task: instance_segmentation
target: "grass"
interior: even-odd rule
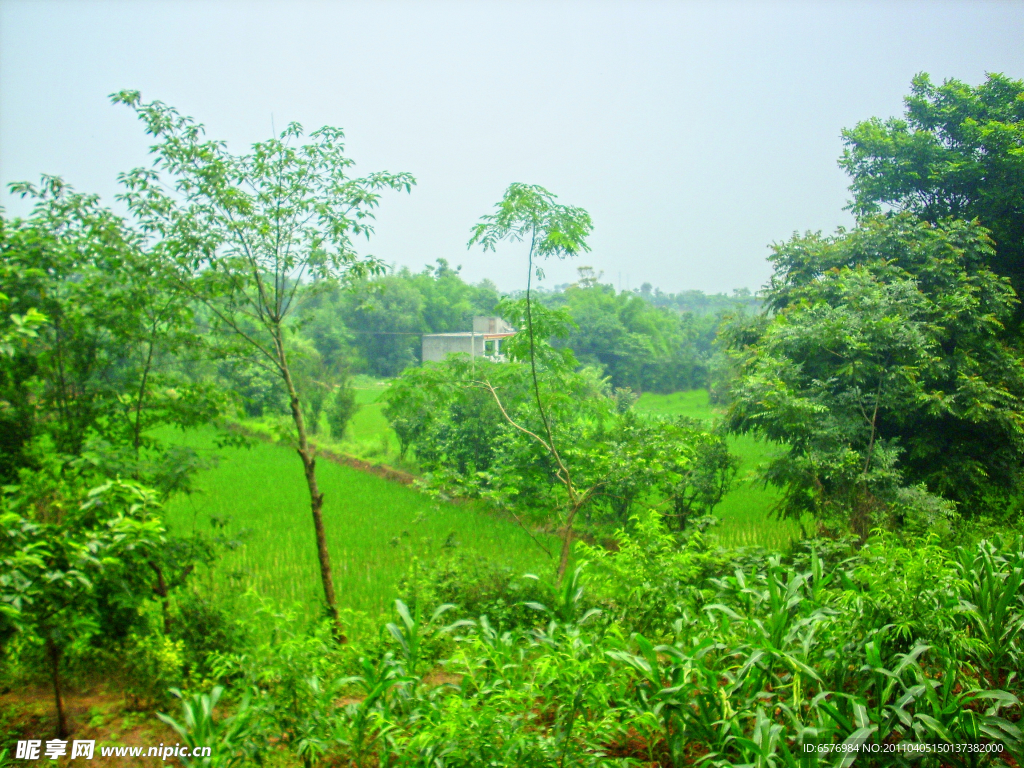
[[[376,615],[388,609],[397,593],[397,585],[415,558],[428,561],[456,548],[480,551],[520,571],[546,574],[553,570],[553,563],[515,522],[485,512],[471,504],[444,503],[411,488],[350,468],[320,460],[317,470],[321,491],[325,494],[324,517],[340,605]],[[219,466],[199,474],[196,495],[174,499],[167,508],[167,523],[176,533],[210,529],[210,518],[230,519],[227,532],[242,535],[243,546],[227,553],[209,585],[215,589],[219,581],[230,580],[284,603],[315,604],[322,597],[307,491],[298,457],[290,449],[260,442],[250,448],[218,448]],[[216,433],[211,429],[184,435],[179,441],[202,452],[214,452]]]
[[[351,385],[355,392],[355,397],[358,408],[352,417],[341,439],[335,438],[330,432],[326,417],[322,417],[319,426],[319,432],[315,439],[318,444],[329,449],[376,463],[385,463],[396,467],[400,466],[398,439],[382,412],[383,406],[381,396],[388,388],[390,382],[363,375],[353,377]]]
[[[774,550],[783,550],[802,535],[801,524],[793,520],[780,520],[769,516],[768,512],[779,499],[780,491],[772,486],[765,487],[756,477],[758,467],[770,459],[779,448],[749,436],[728,437],[731,451],[739,457],[740,463],[733,488],[714,511],[722,522],[715,530],[723,544],[727,546],[759,546]],[[710,404],[706,389],[666,394],[643,393],[636,406],[638,411],[664,416],[682,415],[704,421],[710,425],[722,414]]]
[[[325,498],[324,515],[340,605],[376,616],[389,609],[397,593],[397,584],[415,559],[430,561],[457,547],[486,554],[521,572],[551,573],[554,563],[515,522],[488,512],[480,504],[441,502],[417,490],[355,469],[320,460],[317,474]],[[176,438],[183,444],[221,457],[217,466],[200,474],[195,495],[173,499],[167,510],[167,522],[177,533],[210,529],[211,519],[228,520],[227,532],[243,541],[242,546],[228,552],[209,579],[210,589],[227,580],[283,603],[317,604],[322,597],[306,488],[299,461],[291,449],[262,442],[247,448],[215,448],[216,434],[211,428]],[[769,518],[768,511],[778,497],[778,490],[756,482],[755,471],[776,449],[751,437],[730,437],[731,449],[742,459],[734,487],[715,511],[722,523],[716,530],[724,545],[784,549],[801,534],[799,523]],[[381,412],[380,398],[388,383],[362,378],[355,383],[359,408],[342,441],[330,441],[330,446],[366,459],[397,464],[397,439]],[[703,390],[662,395],[645,393],[636,405],[639,411],[661,415],[685,415],[711,423],[718,415]]]
[[[769,460],[779,448],[749,436],[729,437],[730,449],[741,459],[734,487],[715,510],[722,523],[716,530],[723,544],[730,546],[760,546],[774,550],[783,550],[802,535],[801,524],[792,520],[779,520],[768,516],[768,512],[780,498],[779,490],[758,481],[756,477],[758,467]],[[381,411],[380,395],[387,389],[387,382],[360,376],[354,383],[360,408],[356,413],[339,448],[357,456],[397,463],[398,441]],[[722,414],[710,404],[707,390],[694,390],[665,394],[643,393],[636,406],[642,412],[666,416],[681,415],[711,423]]]

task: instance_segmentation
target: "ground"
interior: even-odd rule
[[[70,739],[95,740],[96,746],[93,760],[61,758],[54,762],[46,760],[30,763],[63,766],[87,765],[92,766],[150,766],[162,763],[158,758],[138,759],[123,757],[101,757],[100,746],[154,747],[162,744],[173,745],[180,743],[180,739],[173,730],[155,717],[153,711],[132,711],[128,707],[123,693],[115,686],[97,684],[87,689],[70,692],[65,696],[65,706],[72,733]],[[56,722],[52,690],[46,687],[30,687],[0,694],[0,749],[10,743],[12,766],[22,761],[14,761],[13,744],[20,737],[46,740],[55,738]],[[169,760],[166,765],[180,764]],[[0,757],[0,766],[6,765]]]

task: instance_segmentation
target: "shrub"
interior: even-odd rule
[[[426,613],[444,604],[451,604],[456,607],[450,616],[452,620],[464,618],[475,619],[486,614],[492,626],[504,630],[533,627],[540,621],[537,611],[527,606],[528,602],[544,602],[546,594],[538,579],[517,574],[510,568],[476,553],[458,553],[429,564],[415,562],[399,585],[400,598],[408,605],[421,605]]]

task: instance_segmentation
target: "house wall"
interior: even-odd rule
[[[422,345],[422,360],[440,362],[450,353],[462,353],[479,357],[484,357],[484,337],[480,334],[459,333],[455,334],[427,334],[423,336]]]
[[[483,316],[475,316],[473,319],[473,331],[476,333],[497,334],[502,333],[511,333],[515,331],[510,325],[501,318],[497,317]]]

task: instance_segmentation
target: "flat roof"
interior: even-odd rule
[[[480,336],[486,339],[490,339],[503,338],[515,335],[515,332],[501,333],[466,332],[452,332],[450,333],[422,334],[424,338],[432,337],[473,337]]]

